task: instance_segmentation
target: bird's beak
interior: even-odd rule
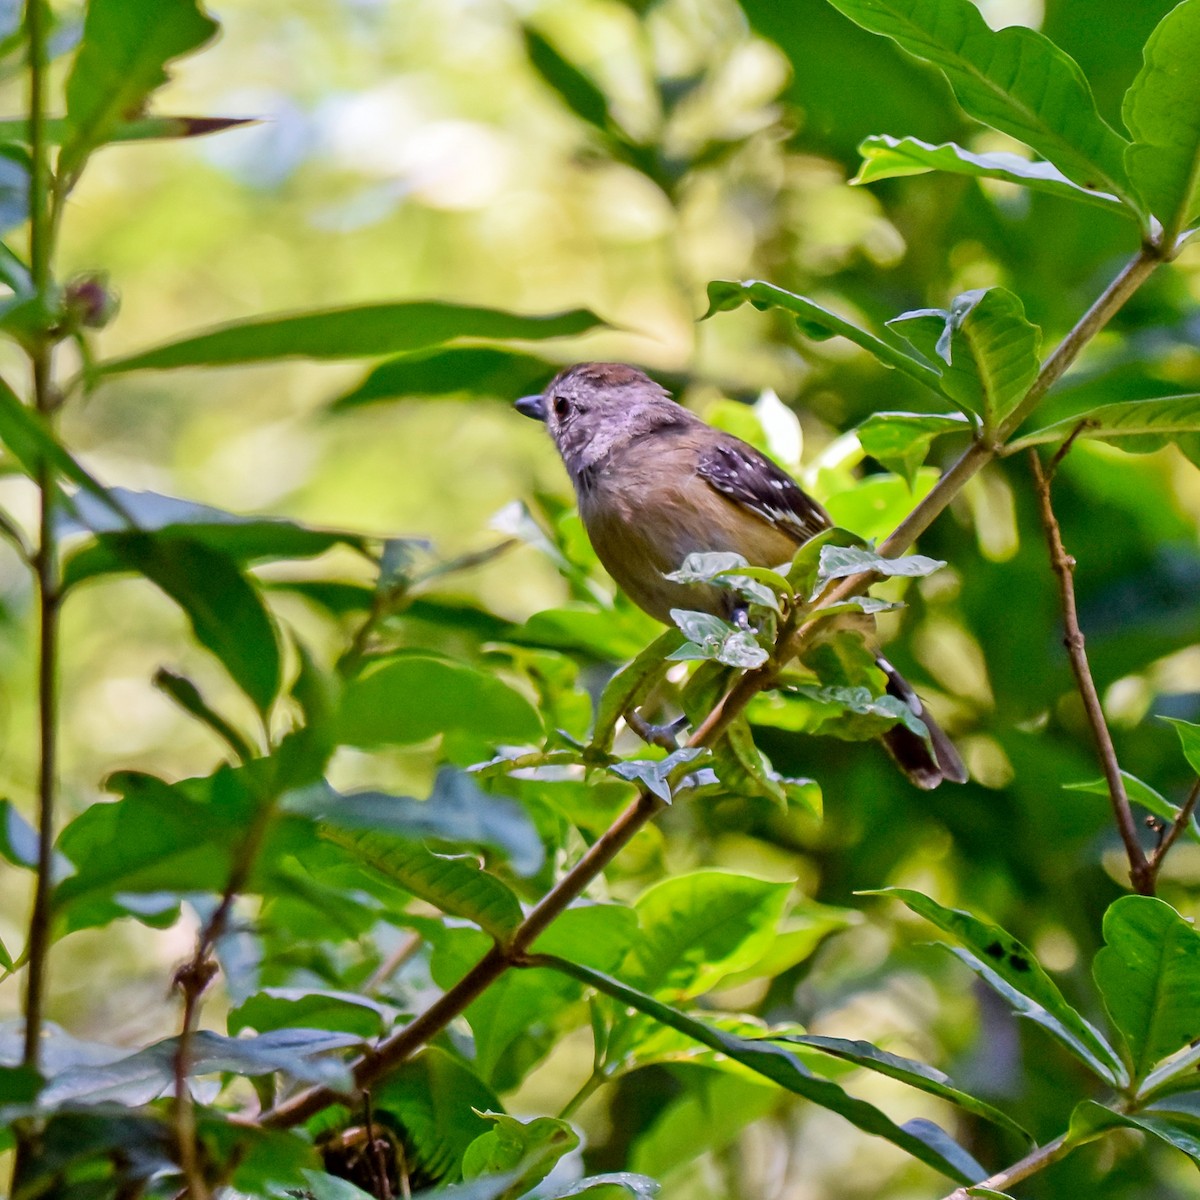
[[[540,395],[530,395],[517,400],[514,405],[518,412],[527,417],[545,422],[547,413],[544,398]]]

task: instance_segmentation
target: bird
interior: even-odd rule
[[[709,583],[685,583],[670,578],[693,552],[734,552],[753,566],[773,567],[790,562],[801,545],[834,525],[828,513],[789,474],[745,441],[707,425],[640,369],[616,362],[582,362],[560,371],[541,393],[516,400],[516,411],[545,424],[575,490],[580,516],[599,560],[630,600],[656,620],[672,625],[671,609],[686,609],[731,618],[731,592]],[[886,680],[886,693],[903,701],[928,729],[928,742],[901,723],[889,728],[880,740],[912,784],[927,791],[944,781],[965,782],[968,775],[957,750],[902,674],[879,653],[875,659]]]

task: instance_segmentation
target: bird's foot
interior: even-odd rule
[[[678,735],[686,725],[686,717],[682,716],[669,723],[655,724],[649,722],[634,709],[630,709],[624,715],[625,720],[630,729],[647,744],[657,746],[670,752],[678,749]]]

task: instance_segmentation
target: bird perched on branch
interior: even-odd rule
[[[543,393],[516,401],[518,412],[545,423],[576,490],[580,514],[598,558],[630,599],[654,618],[671,625],[671,608],[705,611],[730,617],[730,593],[713,585],[676,582],[668,578],[692,552],[735,552],[754,566],[774,567],[790,561],[802,544],[833,525],[828,513],[785,472],[746,442],[706,425],[639,369],[619,363],[582,363],[560,372]],[[881,656],[877,657],[889,694],[905,702],[929,730],[929,742],[901,724],[888,730],[881,740],[914,785],[929,790],[945,780],[964,782],[967,777],[961,758],[905,679]]]

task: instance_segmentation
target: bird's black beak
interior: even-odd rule
[[[530,395],[517,400],[514,405],[518,412],[527,417],[545,422],[547,413],[544,398],[540,395]]]

